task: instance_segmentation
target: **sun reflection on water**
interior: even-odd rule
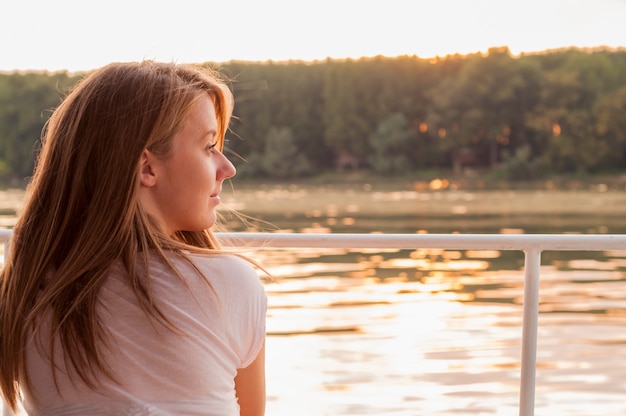
[[[519,267],[507,270],[493,269],[493,262],[500,261],[503,253],[491,250],[465,251],[419,250],[304,251],[302,259],[271,269],[280,272],[280,278],[266,286],[270,302],[268,317],[268,415],[300,414],[307,415],[395,415],[436,414],[509,415],[518,413],[523,272]],[[536,410],[549,409],[548,414],[588,415],[593,413],[588,405],[604,397],[607,409],[626,411],[622,398],[626,388],[626,367],[617,356],[626,351],[626,339],[616,330],[626,323],[626,298],[620,289],[626,279],[618,252],[604,259],[557,260],[542,266],[541,310],[539,334]],[[552,392],[570,390],[583,392],[588,400],[573,406],[563,401],[564,394],[554,397]]]

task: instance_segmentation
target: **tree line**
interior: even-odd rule
[[[205,63],[226,75],[235,95],[235,116],[227,136],[227,150],[237,162],[239,175],[274,178],[310,176],[337,169],[360,169],[383,175],[399,175],[432,170],[452,170],[458,174],[469,168],[492,172],[510,179],[531,179],[550,174],[590,173],[616,173],[626,169],[626,50],[584,50],[572,48],[514,57],[506,47],[490,49],[486,54],[454,55],[432,59],[409,56],[316,61]],[[41,130],[47,118],[64,93],[83,74],[33,73],[0,73],[0,176],[7,180],[18,181],[31,175]]]

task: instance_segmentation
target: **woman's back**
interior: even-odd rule
[[[47,347],[49,325],[44,324],[34,339],[42,341],[39,347],[31,340],[27,347],[27,370],[33,389],[25,392],[25,409],[31,415],[111,414],[130,415],[239,415],[233,380],[238,369],[246,367],[256,358],[265,338],[266,296],[257,274],[250,264],[236,256],[221,254],[202,255],[187,254],[210,284],[201,277],[192,265],[179,257],[169,257],[184,278],[184,282],[159,261],[150,262],[150,289],[157,307],[178,330],[174,331],[146,315],[123,272],[115,266],[101,290],[97,308],[106,336],[102,353],[116,381],[99,376],[97,389],[90,389],[75,373],[68,377],[60,341],[56,339],[54,361],[57,371],[53,374],[46,354],[41,352],[41,347]],[[138,264],[140,274],[145,273]]]

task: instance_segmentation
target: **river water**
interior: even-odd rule
[[[270,302],[267,347],[268,415],[514,415],[519,413],[523,254],[509,251],[365,250],[259,250],[255,256],[268,266],[276,281],[266,284]],[[263,188],[237,194],[225,202],[256,218],[268,222],[250,220],[242,229],[277,230],[290,232],[493,233],[552,233],[625,234],[626,221],[621,213],[626,193],[600,186],[583,189],[508,191],[413,190],[341,189],[321,186],[315,190],[293,186]],[[535,415],[626,415],[626,250],[610,252],[546,252],[542,253]],[[268,207],[281,206],[278,213]]]
[[[482,250],[449,251],[431,250],[267,249],[246,251],[266,266],[274,279],[265,283],[269,301],[267,325],[267,416],[306,415],[518,415],[521,338],[523,255],[518,252]],[[244,222],[238,217],[225,213],[225,221],[233,229],[293,232],[568,233],[626,233],[626,222],[619,211],[626,199],[624,192],[599,188],[562,192],[462,192],[349,190],[324,187],[312,190],[291,186],[241,190],[223,198],[224,204],[254,218]],[[542,255],[535,415],[626,415],[626,246],[624,251],[602,252],[546,252]],[[6,214],[3,225],[11,227],[11,216]],[[3,207],[13,206],[5,194]]]

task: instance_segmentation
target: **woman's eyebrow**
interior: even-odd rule
[[[217,130],[213,129],[211,129],[209,130],[200,137],[203,139],[209,137],[215,137],[217,134]]]

